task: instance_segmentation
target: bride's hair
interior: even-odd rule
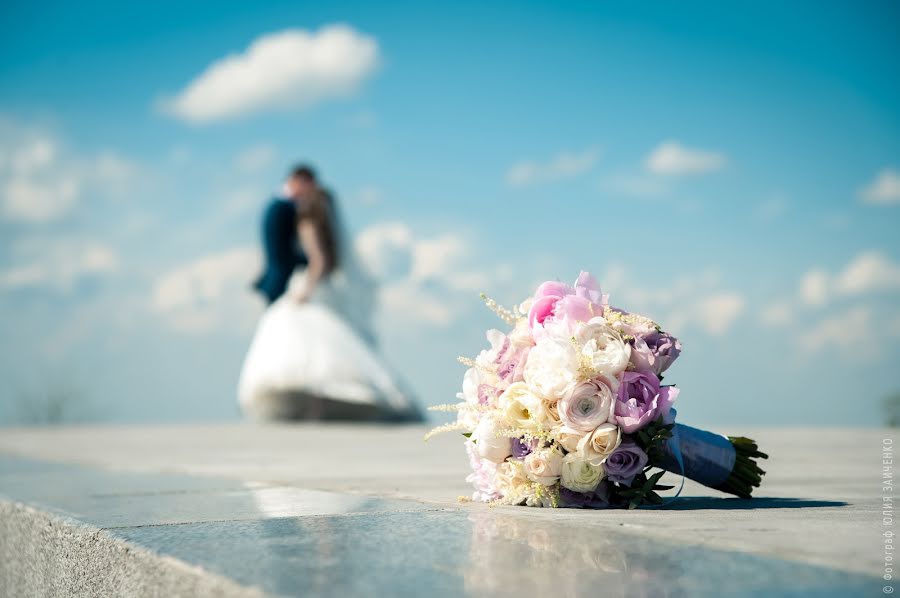
[[[311,194],[298,213],[298,222],[305,219],[309,220],[315,227],[322,245],[322,249],[325,259],[324,272],[329,274],[338,267],[339,263],[337,231],[335,229],[335,214],[332,195],[324,189],[320,189]]]

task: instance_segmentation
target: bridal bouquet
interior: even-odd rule
[[[504,504],[552,507],[606,508],[664,504],[658,491],[672,488],[658,483],[666,470],[716,489],[747,498],[764,474],[755,461],[766,457],[751,439],[736,437],[728,438],[675,423],[673,404],[680,393],[677,387],[662,383],[664,373],[681,354],[681,343],[650,318],[610,306],[593,277],[583,271],[573,286],[553,281],[540,284],[535,294],[511,312],[484,297],[486,304],[512,328],[507,334],[493,329],[486,334],[491,346],[473,359],[460,358],[469,368],[464,377],[460,404],[438,406],[434,409],[457,411],[457,421],[431,431],[463,430],[473,473],[466,479],[475,487],[474,500]]]

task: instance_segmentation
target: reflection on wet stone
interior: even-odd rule
[[[825,596],[845,596],[880,588],[874,578],[751,555],[661,543],[647,538],[618,533],[573,520],[553,521],[506,513],[507,509],[466,511],[373,513],[361,515],[270,519],[259,521],[209,523],[115,530],[119,536],[277,594],[337,596],[420,596],[425,588],[430,596],[504,596],[516,594],[557,597],[591,595],[637,597],[702,595],[719,596],[726,587],[728,595],[786,595],[784,588]]]

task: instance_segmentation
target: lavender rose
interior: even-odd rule
[[[533,452],[537,445],[537,440],[527,440],[524,438],[514,438],[512,441],[511,452],[512,450],[512,457],[516,459],[523,459],[528,455]]]
[[[607,459],[605,464],[608,480],[630,486],[636,475],[642,472],[648,461],[648,456],[633,440],[625,439],[619,446]]]
[[[681,342],[667,333],[653,330],[645,334],[636,336],[631,354],[631,361],[636,370],[652,372],[658,376],[668,369],[681,353]]]
[[[612,506],[611,499],[612,491],[611,484],[605,480],[600,482],[594,491],[586,492],[576,492],[564,487],[560,487],[560,506],[568,508],[588,508],[597,509],[608,508]]]
[[[629,434],[637,431],[660,416],[665,417],[670,411],[672,404],[679,394],[679,389],[671,386],[660,386],[660,379],[651,372],[627,371],[623,373],[617,396],[615,407],[616,421],[623,432]]]

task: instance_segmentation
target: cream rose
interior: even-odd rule
[[[601,465],[606,459],[619,445],[621,441],[621,430],[614,424],[606,423],[599,426],[592,432],[586,435],[579,441],[576,452],[581,455],[582,459],[590,462],[595,465]]]
[[[494,415],[490,414],[483,417],[472,434],[472,438],[475,442],[479,456],[495,463],[501,463],[512,454],[512,439],[501,434],[503,422]]]
[[[541,340],[530,350],[524,372],[524,378],[535,394],[549,400],[559,399],[563,396],[577,383],[580,363],[572,343],[568,340],[555,337],[548,337]]]
[[[610,326],[602,317],[592,319],[578,328],[575,335],[576,340],[581,347],[580,352],[581,362],[595,374],[602,374],[614,380],[628,365],[631,352],[631,346],[623,340],[621,334]]]
[[[563,458],[561,470],[561,478],[560,482],[562,486],[570,490],[583,493],[591,492],[597,488],[604,475],[604,469],[602,464],[594,464],[584,459],[577,453],[570,453]]]
[[[511,428],[531,431],[548,430],[552,427],[553,419],[547,411],[541,398],[535,395],[527,384],[521,382],[512,384],[498,397],[498,407]]]
[[[550,486],[556,483],[560,478],[563,456],[561,451],[557,448],[542,448],[534,451],[525,457],[524,462],[526,474],[531,480],[546,486]]]
[[[553,429],[552,436],[562,448],[571,453],[577,451],[577,447],[579,442],[587,433],[571,429],[564,425],[558,425]]]

